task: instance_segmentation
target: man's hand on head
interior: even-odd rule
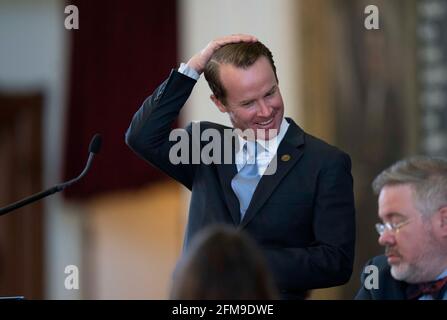
[[[203,73],[205,67],[208,62],[211,58],[215,51],[225,45],[230,43],[249,42],[254,42],[258,41],[256,37],[251,35],[239,34],[230,35],[218,38],[208,43],[206,47],[198,53],[191,57],[187,64],[191,68],[195,69],[199,74]]]

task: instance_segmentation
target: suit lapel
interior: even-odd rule
[[[259,182],[249,206],[241,223],[240,227],[247,225],[267,200],[287,173],[291,170],[301,157],[303,154],[303,149],[298,147],[304,144],[304,131],[296,125],[294,121],[290,119],[289,122],[290,124],[286,134],[283,139],[278,148],[277,153],[269,166],[270,166],[276,162],[277,167],[276,172],[270,175],[264,175]]]
[[[216,166],[219,177],[220,183],[226,202],[229,211],[233,221],[235,225],[239,225],[240,221],[240,208],[239,201],[234,193],[231,186],[231,182],[233,178],[237,173],[236,163],[235,165],[234,139],[230,139],[230,141],[223,139],[221,154],[222,156],[226,150],[231,150],[232,152],[231,162],[227,165],[222,158],[222,164]],[[227,144],[230,143],[230,147],[225,148],[225,144]],[[221,137],[224,137],[223,132]]]
[[[239,202],[231,187],[231,181],[237,172],[236,166],[233,162],[232,164],[223,164],[217,166],[221,186],[228,208],[233,220],[234,224],[238,225],[240,221],[240,209]]]

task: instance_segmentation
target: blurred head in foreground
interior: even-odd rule
[[[170,299],[193,300],[220,299],[224,300],[255,299],[277,299],[278,295],[270,274],[260,250],[254,241],[241,231],[236,229],[221,225],[217,225],[206,228],[195,237],[191,246],[180,261],[175,273]]]

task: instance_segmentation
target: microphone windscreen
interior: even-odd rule
[[[102,139],[100,134],[95,134],[95,135],[92,139],[89,146],[89,152],[92,153],[97,154],[100,150],[102,142]]]

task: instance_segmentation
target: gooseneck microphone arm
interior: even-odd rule
[[[35,194],[0,209],[0,216],[22,207],[36,201],[55,193],[63,190],[67,187],[75,183],[84,177],[90,168],[94,157],[99,151],[101,146],[102,140],[100,135],[96,134],[92,139],[89,148],[89,156],[86,164],[84,169],[79,176],[69,181],[56,185],[51,188],[41,192]]]

